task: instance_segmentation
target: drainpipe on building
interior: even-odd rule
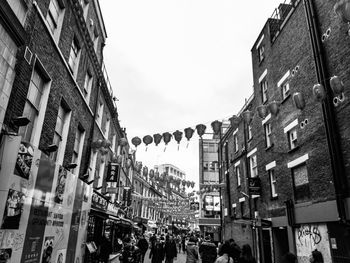
[[[324,86],[326,94],[326,97],[322,103],[322,108],[327,140],[331,161],[331,165],[335,190],[337,208],[340,222],[346,223],[346,214],[344,200],[347,190],[347,181],[345,177],[345,171],[342,153],[340,145],[340,141],[332,99],[332,91],[328,80],[329,78],[329,73],[327,68],[326,59],[320,38],[318,21],[313,2],[312,0],[303,0],[307,20],[307,24],[310,35],[311,44],[315,63],[318,82]]]

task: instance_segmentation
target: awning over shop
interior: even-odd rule
[[[109,218],[109,216],[106,212],[93,208],[91,208],[90,212],[91,212],[90,214],[94,216],[97,216],[102,218],[105,219]]]
[[[109,218],[113,220],[116,223],[114,224],[118,224],[125,227],[130,227],[130,228],[134,226],[134,224],[131,220],[123,218],[121,218],[111,215],[109,215]]]

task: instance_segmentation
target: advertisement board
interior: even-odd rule
[[[214,203],[213,196],[209,195],[207,195],[206,197],[205,195],[204,205],[204,209],[207,211],[213,211],[214,207]]]
[[[212,210],[216,211],[220,211],[221,210],[221,206],[220,197],[218,196],[213,196],[214,209]]]
[[[74,212],[78,211],[79,217],[76,240],[71,251],[74,259],[79,257],[81,263],[83,252],[77,248],[85,246],[86,226],[87,220],[83,221],[83,213],[87,214],[91,204],[91,194],[87,192],[85,196],[76,190],[80,188],[90,188],[86,191],[92,191],[91,187],[79,180],[77,175],[71,173],[61,166],[52,161],[48,156],[29,144],[21,141],[21,136],[4,136],[2,143],[1,155],[0,184],[0,255],[7,258],[6,263],[26,263],[67,262],[67,253],[72,230]]]

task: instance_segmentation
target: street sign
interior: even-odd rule
[[[108,165],[107,173],[106,178],[106,182],[118,182],[119,178],[120,168],[119,164],[110,162]]]
[[[249,192],[250,195],[260,195],[261,191],[261,183],[260,178],[256,177],[250,177],[252,178],[248,178]]]

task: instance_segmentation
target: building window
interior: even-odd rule
[[[62,25],[64,12],[64,5],[62,1],[55,0],[51,0],[49,6],[48,11],[46,16],[46,20],[51,32],[54,37],[55,41],[57,42],[58,40]]]
[[[72,163],[74,163],[78,164],[78,165],[72,172],[73,174],[77,174],[75,173],[79,172],[79,163],[80,148],[82,144],[83,132],[80,128],[78,128],[76,133],[75,134],[74,148],[73,149]]]
[[[238,143],[238,138],[237,134],[234,134],[233,138],[234,144],[234,152],[238,152],[239,148]]]
[[[79,64],[80,50],[81,50],[78,42],[75,36],[72,41],[71,47],[68,64],[69,64],[70,69],[73,75],[75,76],[77,71],[78,65]]]
[[[292,168],[292,173],[294,185],[294,196],[296,201],[299,202],[303,202],[309,200],[310,196],[310,189],[309,184],[308,173],[306,163],[302,164]]]
[[[58,146],[58,150],[55,152],[51,154],[51,156],[52,160],[56,161],[58,156],[64,154],[64,148],[62,144],[64,131],[67,127],[68,123],[68,110],[67,110],[62,106],[64,105],[60,105],[56,122],[54,137],[53,142],[55,144]],[[63,162],[63,158],[61,158],[62,160]]]
[[[250,123],[248,126],[248,140],[251,140],[252,138],[252,127]]]
[[[93,32],[93,38],[94,48],[95,52],[97,52],[99,40],[99,35],[97,27],[96,26]]]
[[[7,1],[14,13],[17,17],[21,24],[24,25],[25,22],[28,9],[27,2],[29,1],[19,0],[7,0]]]
[[[268,100],[268,96],[267,92],[268,86],[266,78],[264,78],[260,83],[262,98],[262,103],[266,103]]]
[[[41,105],[42,98],[45,84],[43,79],[37,70],[34,70],[30,83],[29,87],[26,101],[23,114],[25,116],[27,116],[30,121],[28,125],[20,128],[20,133],[22,136],[22,140],[33,143],[33,139],[36,132],[39,124],[37,122]]]
[[[109,138],[110,123],[110,119],[108,118],[107,118],[104,129],[104,134],[107,139]]]
[[[290,92],[289,86],[289,82],[286,82],[281,85],[282,97],[283,100],[287,98],[289,96]]]
[[[250,156],[249,159],[250,169],[251,177],[257,177],[258,175],[257,161],[257,157],[255,153],[254,155]]]
[[[270,169],[269,171],[268,169],[268,173],[270,181],[271,197],[274,198],[278,196],[276,189],[276,180],[275,176],[274,169]]]
[[[268,149],[271,145],[272,147],[272,136],[271,127],[271,123],[268,123],[264,124],[265,138],[266,146]]]
[[[241,179],[240,170],[239,163],[236,167],[235,165],[235,172],[237,183],[238,188],[240,185],[241,187]]]
[[[297,146],[297,131],[296,127],[287,132],[288,139],[289,145],[289,149],[291,150],[296,148]]]
[[[258,54],[259,62],[261,62],[264,58],[264,45],[260,45],[257,50],[258,50]]]
[[[103,114],[103,110],[104,106],[103,102],[99,101],[98,105],[96,106],[98,107],[97,110],[97,116],[96,120],[99,126],[101,126]]]
[[[92,85],[92,76],[88,71],[85,76],[84,85],[83,93],[85,98],[88,103],[89,103],[91,91]]]
[[[244,202],[245,201],[241,202],[240,203],[241,217],[242,219],[244,216]]]

